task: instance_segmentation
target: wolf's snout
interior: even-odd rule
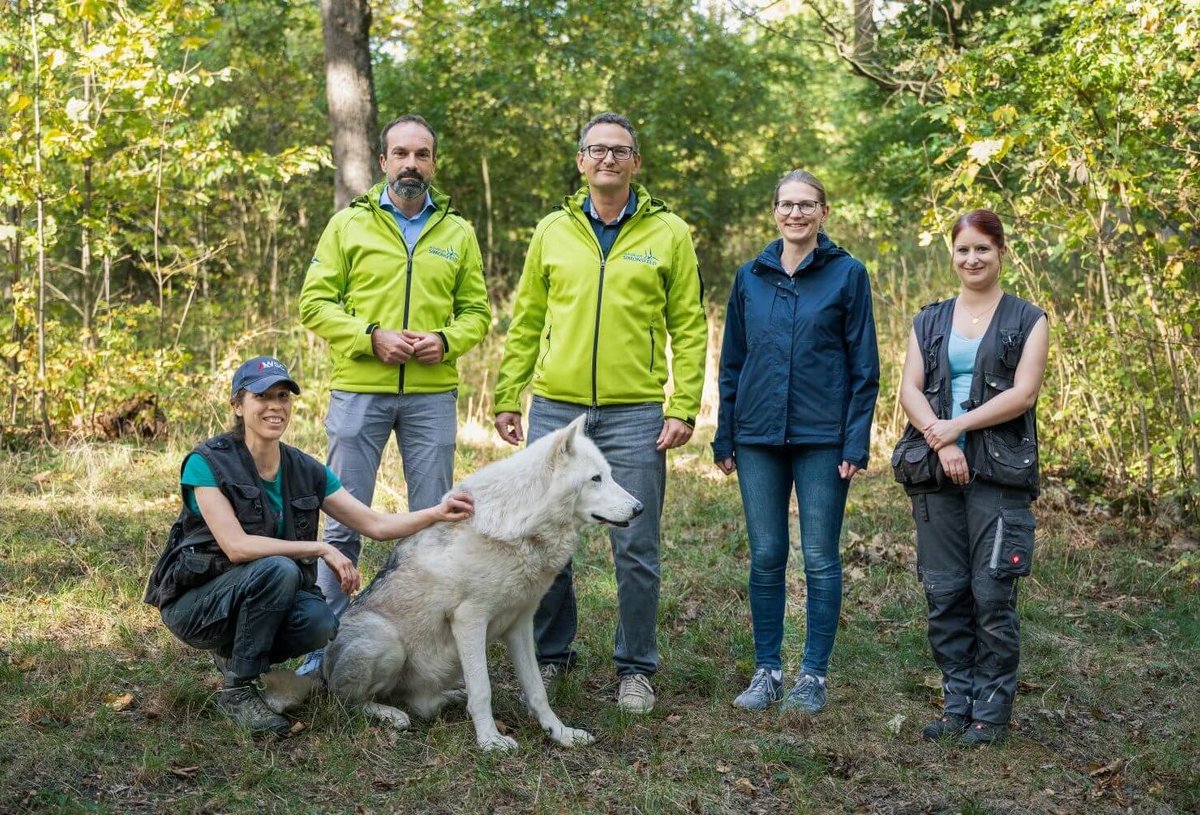
[[[632,511],[631,517],[637,518],[643,512],[644,508],[643,504],[639,501],[635,501]]]

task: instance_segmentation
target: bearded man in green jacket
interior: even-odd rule
[[[457,422],[456,403],[458,379],[454,361],[478,343],[489,329],[491,316],[478,243],[470,223],[451,207],[449,197],[430,186],[436,166],[437,136],[421,116],[405,115],[390,122],[380,134],[380,166],[386,179],[332,217],[320,240],[300,294],[301,322],[330,343],[334,367],[326,426],[329,441],[328,464],[352,495],[370,506],[382,453],[390,435],[394,434],[401,454],[410,512],[436,505],[452,485]],[[359,535],[329,518],[324,539],[356,563],[361,549]],[[338,615],[349,603],[332,571],[320,570],[317,583]],[[313,653],[298,672],[309,673],[319,668],[321,654]]]
[[[659,594],[659,531],[666,473],[665,450],[685,444],[692,434],[703,385],[707,330],[697,259],[687,225],[632,179],[642,165],[635,131],[626,116],[604,112],[583,126],[576,161],[588,184],[539,222],[530,245],[518,289],[495,392],[495,427],[504,440],[515,445],[523,440],[520,393],[532,383],[529,432],[530,443],[586,413],[585,432],[600,448],[612,466],[614,479],[643,503],[644,512],[625,528],[612,530],[611,539],[617,582],[619,618],[613,659],[620,679],[618,706],[631,713],[648,713],[656,702],[650,679],[658,667],[656,622]],[[567,564],[543,599],[534,620],[539,662],[548,687],[573,664],[576,610],[571,564]],[[669,340],[674,391],[664,405]]]

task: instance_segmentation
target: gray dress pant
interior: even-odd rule
[[[435,506],[452,486],[457,425],[456,391],[427,394],[392,394],[354,393],[334,390],[331,394],[325,425],[328,436],[328,465],[354,497],[368,506],[372,503],[378,471],[387,440],[394,434],[399,448],[407,490],[408,510],[413,511]],[[324,539],[357,564],[362,549],[359,534],[327,516]],[[317,584],[325,595],[334,613],[340,616],[349,603],[334,574],[322,560],[318,562]]]
[[[1034,531],[1030,494],[976,479],[962,488],[950,486],[937,492],[913,496],[912,501],[917,534],[918,571],[926,594],[928,610],[928,637],[936,663],[941,671],[945,712],[995,724],[1007,724],[1011,716],[1020,654],[1020,622],[1017,609],[1018,577],[1004,571],[1028,571]],[[1017,552],[1026,553],[1016,569],[1003,554]]]
[[[528,443],[563,427],[579,416],[586,414],[585,434],[597,445],[610,464],[614,480],[643,504],[645,510],[625,528],[612,528],[610,538],[617,582],[618,622],[615,634],[614,659],[618,676],[655,673],[658,666],[656,627],[660,581],[659,557],[660,525],[666,478],[666,456],[655,448],[664,420],[661,404],[638,404],[592,407],[550,400],[535,396],[530,407]],[[569,666],[576,658],[572,645],[577,629],[577,611],[571,562],[567,563],[543,598],[533,620],[539,663]]]

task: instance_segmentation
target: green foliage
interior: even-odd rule
[[[797,165],[818,173],[830,191],[830,236],[866,261],[873,277],[884,367],[876,450],[886,450],[904,422],[894,395],[909,322],[919,305],[955,291],[942,237],[959,211],[981,205],[997,208],[1011,231],[1005,285],[1045,307],[1051,315],[1053,353],[1042,400],[1042,441],[1051,461],[1127,490],[1130,507],[1171,494],[1192,503],[1200,476],[1200,198],[1200,10],[1193,1],[981,0],[880,5],[873,47],[860,53],[840,33],[853,30],[845,3],[807,0],[795,12],[674,0],[569,4],[551,0],[434,0],[423,4],[379,3],[372,32],[380,118],[413,111],[426,115],[441,134],[438,183],[477,227],[502,335],[505,300],[519,274],[533,224],[581,183],[574,161],[579,125],[602,109],[625,111],[639,128],[644,161],[641,181],[692,225],[710,298],[722,304],[732,272],[774,235],[766,202],[776,177]],[[300,330],[294,306],[308,258],[331,209],[319,8],[303,0],[237,0],[230,2],[9,2],[0,25],[0,424],[65,430],[144,388],[181,419],[212,421],[203,399],[177,397],[174,390],[213,381],[242,352],[280,352],[319,383],[327,365],[323,345]],[[485,412],[496,342],[463,361],[473,411]]]

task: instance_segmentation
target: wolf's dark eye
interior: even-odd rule
[[[591,480],[595,482],[599,482],[602,481],[602,476],[599,474],[593,476]]]

